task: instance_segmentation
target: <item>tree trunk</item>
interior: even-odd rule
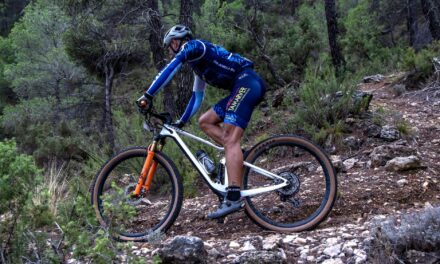
[[[192,70],[190,66],[186,64],[182,67],[180,72],[177,77],[177,100],[175,116],[183,114],[192,94],[192,89],[193,77]],[[188,26],[194,33],[195,27],[192,16],[193,10],[193,0],[181,0],[180,15],[179,19],[181,24]]]
[[[162,24],[158,6],[158,0],[148,0],[148,22],[150,27],[150,31],[149,42],[152,55],[155,66],[158,71],[162,70],[162,68],[166,66],[166,61],[165,52],[162,46],[163,42],[162,37],[162,30],[163,26]],[[171,84],[165,87],[163,93],[163,99],[162,104],[164,108],[164,111],[173,112],[174,106],[173,90]]]
[[[300,0],[292,0],[291,14],[293,17],[296,13],[300,5]]]
[[[440,11],[436,4],[435,5],[433,0],[421,0],[422,9],[427,21],[429,21],[429,26],[433,39],[438,40],[440,40]]]
[[[409,40],[411,47],[415,48],[416,36],[418,30],[418,27],[416,13],[416,4],[415,0],[407,0],[407,26],[409,34]]]
[[[113,153],[115,149],[115,140],[113,124],[112,119],[111,98],[112,94],[112,88],[114,77],[114,67],[110,63],[106,63],[104,67],[105,75],[105,81],[104,116],[104,129],[107,135],[107,141],[109,145],[109,153]]]
[[[335,0],[325,0],[325,11],[327,23],[328,35],[330,50],[333,64],[338,71],[339,71],[344,62],[343,56],[342,56],[340,47],[337,40],[338,35],[337,18]]]

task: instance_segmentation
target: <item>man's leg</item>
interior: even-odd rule
[[[241,149],[240,142],[244,132],[243,128],[229,124],[224,124],[223,128],[219,125],[222,121],[218,115],[211,109],[210,109],[200,117],[199,124],[202,130],[210,137],[223,146],[225,149],[226,167],[228,172],[228,178],[229,186],[234,186],[241,187],[242,177],[243,158],[243,154]]]
[[[225,148],[225,152],[226,164],[228,175],[229,186],[231,186],[240,188],[242,184],[243,158],[243,154],[241,149],[240,142],[244,132],[243,128],[229,124],[225,124],[223,131],[223,145]]]
[[[220,124],[222,122],[221,118],[217,115],[213,109],[212,108],[205,112],[199,119],[199,125],[203,132],[205,133],[211,138],[219,144],[223,146],[223,130]]]

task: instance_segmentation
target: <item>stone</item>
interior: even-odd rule
[[[348,170],[352,169],[356,164],[358,161],[359,160],[355,158],[351,158],[351,159],[344,160],[343,163],[345,169]]]
[[[373,167],[385,166],[388,161],[394,158],[399,156],[410,155],[416,155],[417,151],[414,149],[410,148],[406,146],[406,142],[402,142],[400,141],[393,144],[379,146],[373,149],[374,150],[370,153],[371,165]]]
[[[328,259],[323,261],[322,264],[343,264],[343,261],[339,258],[335,258],[337,259]]]
[[[212,248],[207,251],[208,255],[214,258],[218,258],[223,256],[216,248]]]
[[[280,241],[280,237],[277,235],[273,235],[266,237],[263,241],[263,249],[266,250],[272,250],[278,247],[279,241]]]
[[[342,156],[336,155],[331,155],[330,158],[333,165],[337,172],[339,172],[343,171],[343,163],[341,157]]]
[[[206,263],[207,256],[208,254],[204,247],[203,240],[197,237],[183,236],[176,236],[170,241],[162,245],[162,246],[157,252],[163,263],[180,263],[184,264],[195,263]]]
[[[404,157],[400,157],[392,158],[394,159],[388,161],[385,166],[385,169],[389,171],[403,171],[422,168],[421,167],[421,161],[419,157],[414,155],[410,155],[412,156]]]
[[[365,134],[369,137],[375,138],[379,138],[380,136],[381,130],[381,126],[377,125],[373,123],[369,123],[371,124],[366,125],[364,129],[363,130]]]
[[[313,262],[315,259],[315,257],[313,256],[307,256],[306,260],[310,262]]]
[[[286,256],[284,252],[278,251],[279,252],[267,251],[249,251],[240,255],[234,259],[231,263],[240,264],[252,264],[256,263],[263,264],[270,264],[274,263],[281,264],[287,263],[286,260]]]
[[[367,255],[365,251],[364,250],[356,249],[354,250],[355,262],[357,264],[365,263],[367,259]]]
[[[327,238],[325,243],[329,246],[332,246],[338,243],[339,239],[336,237],[330,237],[332,238]]]
[[[399,180],[397,181],[397,185],[400,187],[402,187],[408,184],[408,180],[404,179]]]
[[[256,249],[252,244],[250,241],[246,241],[243,246],[240,250],[241,251],[247,251],[256,250]]]
[[[294,245],[295,244],[298,244],[303,245],[307,243],[307,240],[303,238],[299,237],[297,237],[297,238],[293,240]]]
[[[397,128],[393,126],[386,125],[382,127],[380,133],[380,138],[385,140],[388,141],[395,141],[399,139],[400,137],[400,133],[397,129]]]
[[[291,242],[297,238],[299,236],[295,235],[287,235],[286,237],[282,239],[282,242],[286,244]]]
[[[380,74],[375,74],[377,75],[366,76],[363,78],[363,82],[366,83],[377,83],[381,82],[385,78],[384,76]]]
[[[338,256],[341,252],[341,244],[335,244],[337,245],[330,246],[324,249],[323,253],[328,256],[333,257],[331,258]]]
[[[229,249],[230,248],[236,249],[240,247],[240,244],[235,241],[231,241],[229,245]]]
[[[350,148],[352,150],[358,150],[360,148],[361,144],[361,140],[358,138],[354,136],[350,136],[344,139],[343,140],[343,144]]]

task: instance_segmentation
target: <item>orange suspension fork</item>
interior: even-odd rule
[[[146,190],[147,191],[148,191],[150,186],[157,167],[157,162],[153,160],[155,153],[157,142],[154,142],[148,147],[147,152],[147,156],[142,169],[139,180],[133,193],[134,196],[139,196],[142,188],[142,186],[144,186]],[[145,182],[145,186],[144,185]]]

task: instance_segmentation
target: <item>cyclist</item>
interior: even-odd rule
[[[229,183],[225,199],[216,211],[208,214],[208,218],[214,219],[222,217],[230,213],[237,211],[244,206],[244,202],[240,195],[242,181],[243,157],[240,141],[251,117],[253,110],[263,98],[265,91],[265,85],[263,81],[253,70],[253,62],[237,54],[228,51],[222,47],[200,39],[194,39],[191,31],[187,26],[177,25],[167,31],[164,37],[163,43],[173,58],[169,63],[158,75],[142,97],[138,99],[138,106],[144,109],[151,108],[153,96],[162,88],[166,86],[171,79],[184,63],[188,63],[192,68],[195,74],[192,96],[182,116],[174,125],[180,128],[197,112],[204,97],[204,92],[207,84],[212,86],[230,91],[229,95],[221,100],[199,118],[200,128],[210,137],[225,148],[226,165]],[[143,105],[139,103],[143,100]]]

